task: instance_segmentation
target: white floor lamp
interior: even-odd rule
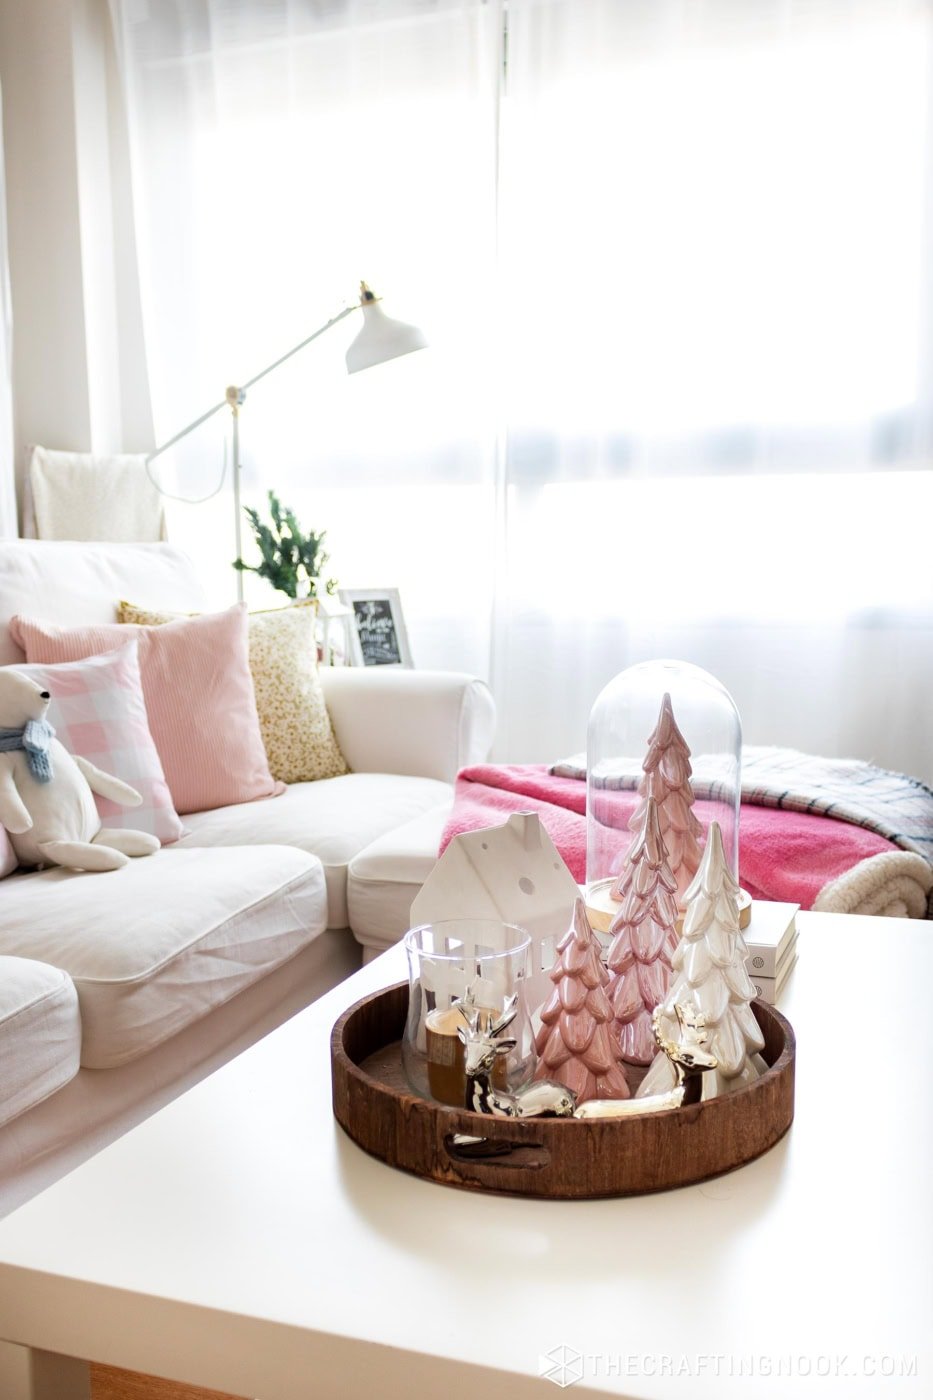
[[[347,373],[354,373],[425,347],[428,341],[417,327],[388,317],[381,308],[380,301],[364,282],[360,283],[360,301],[347,307],[242,385],[228,387],[223,400],[213,406],[163,444],[146,456],[145,463],[150,479],[161,493],[162,489],[149,470],[152,462],[224,408],[229,407],[232,415],[232,454],[236,557],[242,557],[241,509],[240,490],[239,411],[243,404],[248,390],[334,326],[357,310],[363,311],[363,325],[346,352]],[[243,574],[237,572],[237,598],[243,601]]]

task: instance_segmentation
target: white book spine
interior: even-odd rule
[[[792,920],[787,933],[778,943],[767,943],[759,944],[755,942],[752,928],[746,938],[748,953],[745,963],[751,978],[773,978],[779,975],[779,966],[797,935],[796,922]]]
[[[751,979],[756,991],[756,996],[764,1002],[770,1005],[777,1005],[782,993],[788,977],[797,960],[796,950],[783,968],[778,979],[759,977],[752,974]]]

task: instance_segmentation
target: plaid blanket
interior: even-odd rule
[[[824,758],[785,748],[746,746],[742,758],[742,801],[749,804],[829,817],[870,830],[903,849],[918,853],[933,865],[933,791],[917,779],[882,769],[861,760]],[[640,763],[621,764],[618,772],[602,779],[605,787],[625,790],[637,787],[641,777]],[[586,780],[585,755],[579,754],[550,766],[552,776]],[[694,789],[699,797],[715,785],[704,778],[702,755],[694,766]]]

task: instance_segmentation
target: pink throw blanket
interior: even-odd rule
[[[823,886],[868,857],[898,849],[892,842],[866,829],[827,817],[742,803],[741,816],[741,883],[753,898],[797,903],[809,910]],[[462,770],[457,778],[455,804],[440,845],[441,854],[454,835],[503,823],[512,812],[535,811],[578,883],[585,879],[586,826],[585,815],[586,785],[579,780],[552,776],[545,765],[479,765]],[[628,816],[638,801],[636,792],[618,793],[620,816]]]

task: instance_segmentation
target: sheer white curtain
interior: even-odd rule
[[[431,349],[348,378],[342,354],[360,325],[351,317],[250,393],[241,421],[246,500],[258,505],[273,486],[307,526],[327,529],[332,571],[345,586],[399,586],[417,663],[487,671],[492,582],[494,425],[489,356],[494,306],[496,123],[502,11],[478,0],[338,0],[333,3],[191,0],[183,6],[115,6],[129,90],[146,330],[157,438],[163,440],[316,328],[354,296],[361,277],[385,298],[386,312],[424,327]],[[211,503],[173,510],[172,536],[194,548],[212,568],[217,602],[233,599],[230,492]],[[196,498],[209,490],[221,466],[224,414],[164,466],[166,484]]]
[[[933,578],[927,541],[933,508],[933,287],[929,251],[933,243],[932,6],[924,2],[824,0],[821,4],[661,0],[517,0],[509,6],[508,88],[503,110],[501,229],[506,313],[508,568],[501,590],[496,675],[510,753],[526,759],[581,744],[589,705],[602,684],[626,664],[654,655],[684,656],[712,669],[735,692],[751,742],[781,742],[830,753],[851,751],[933,776],[933,734],[926,701],[933,678]]]
[[[12,308],[7,247],[6,198],[3,153],[2,102],[0,102],[0,537],[16,537],[18,533],[16,498],[12,402]]]
[[[587,712],[599,687],[620,668],[647,655],[680,655],[711,668],[736,694],[750,740],[853,753],[933,777],[933,731],[925,712],[933,675],[933,578],[926,545],[933,498],[933,289],[928,254],[933,216],[931,0],[742,0],[509,0],[507,5],[470,0],[193,0],[179,7],[115,0],[129,93],[147,342],[157,434],[162,439],[331,315],[362,274],[386,297],[386,310],[425,327],[432,350],[347,379],[341,361],[350,321],[251,393],[242,421],[249,496],[274,485],[315,529],[327,525],[334,571],[346,585],[400,584],[418,664],[463,666],[491,676],[501,711],[500,758],[539,761],[582,746]],[[175,511],[174,530],[216,567],[218,602],[231,595],[229,498]],[[166,468],[191,496],[207,490],[220,468],[220,424]]]

